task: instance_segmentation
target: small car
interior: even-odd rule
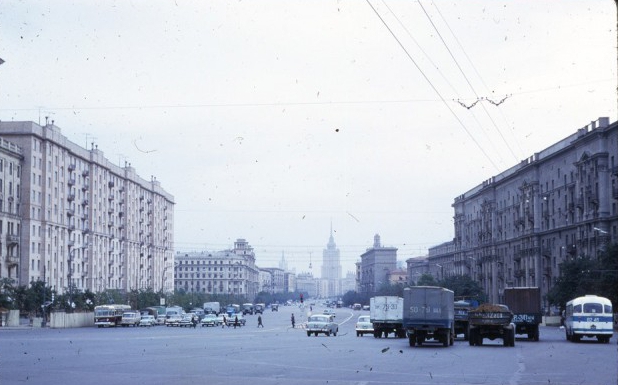
[[[195,314],[191,313],[186,313],[182,315],[181,319],[178,324],[178,326],[183,327],[190,327],[194,326],[193,319],[194,321],[194,317],[197,323],[198,321],[197,322],[198,317]]]
[[[235,320],[236,316],[239,323],[235,326],[244,326],[247,320],[243,317],[242,313],[238,313],[232,315],[228,317],[226,317],[226,323],[228,327],[234,326]]]
[[[338,324],[333,321],[333,316],[324,314],[317,314],[309,316],[307,323],[306,329],[308,338],[312,334],[317,337],[318,335],[323,333],[327,336],[331,335],[336,336],[338,331]]]
[[[328,315],[333,317],[333,319],[336,315],[336,312],[334,310],[330,309],[325,309],[323,312],[324,315]]]
[[[202,327],[207,326],[219,326],[220,324],[216,315],[214,314],[205,314],[201,320],[201,325]]]
[[[128,311],[123,313],[120,325],[124,327],[133,326],[139,326],[140,322],[141,316],[139,312],[132,311]]]
[[[356,333],[357,337],[362,336],[365,334],[373,334],[374,330],[373,325],[370,321],[370,316],[366,315],[361,315],[363,316],[359,316],[356,325]]]
[[[226,320],[227,319],[227,315],[226,315],[222,313],[222,314],[217,315],[216,318],[217,326],[220,326],[227,322],[225,321],[224,320],[224,316]]]
[[[150,327],[156,325],[157,323],[156,319],[151,315],[142,315],[140,321],[140,326],[146,326]]]
[[[182,318],[182,316],[178,314],[172,314],[167,316],[165,321],[165,325],[169,327],[170,326],[178,326]]]

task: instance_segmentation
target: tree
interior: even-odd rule
[[[468,275],[458,275],[444,278],[444,279],[438,282],[438,285],[453,291],[456,298],[470,300],[470,299],[478,301],[480,304],[487,301],[487,296],[482,287]]]
[[[547,299],[550,304],[558,306],[560,309],[564,309],[567,302],[574,298],[588,294],[594,294],[605,297],[611,300],[613,304],[618,303],[618,294],[616,290],[618,286],[618,244],[608,246],[595,260],[588,257],[581,257],[566,261],[560,264],[560,276],[556,283],[549,291],[547,295]]]
[[[434,277],[433,275],[425,273],[421,276],[417,282],[418,287],[419,286],[436,286],[438,283]]]
[[[13,309],[16,305],[14,300],[15,298],[15,286],[14,288],[15,280],[8,278],[2,278],[0,281],[0,308]]]

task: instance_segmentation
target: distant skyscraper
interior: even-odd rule
[[[341,295],[341,289],[342,268],[340,262],[340,251],[336,247],[333,236],[332,223],[331,225],[329,241],[325,250],[323,250],[323,261],[321,273],[321,277],[322,281],[326,281],[327,292],[322,294],[323,296],[330,297]]]

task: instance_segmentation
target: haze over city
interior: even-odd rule
[[[598,0],[557,3],[553,1],[423,1],[411,2],[311,1],[209,2],[183,1],[122,2],[8,1],[0,8],[0,121],[53,121],[71,141],[87,148],[95,146],[117,165],[131,164],[144,179],[156,178],[175,199],[175,248],[176,252],[230,249],[237,238],[244,238],[254,247],[259,267],[276,266],[283,255],[291,268],[320,275],[321,257],[332,231],[346,273],[379,233],[383,245],[398,247],[398,260],[425,255],[428,248],[453,239],[452,207],[454,198],[602,116],[616,117],[616,3]]]

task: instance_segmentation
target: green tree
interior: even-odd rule
[[[417,284],[419,286],[436,286],[438,283],[436,279],[435,279],[433,275],[425,273],[418,279]]]
[[[15,280],[8,278],[2,278],[0,281],[0,308],[10,309],[14,309],[16,305],[14,300],[15,298],[15,286],[14,288]]]
[[[438,285],[453,291],[456,299],[460,299],[475,300],[479,302],[479,304],[483,303],[487,301],[487,296],[482,287],[468,275],[457,275],[444,278],[438,282]]]
[[[618,287],[618,244],[609,245],[595,260],[586,256],[566,261],[560,264],[560,276],[555,284],[549,291],[547,295],[547,299],[550,304],[558,306],[560,309],[564,309],[567,302],[574,298],[588,294],[594,294],[605,297],[611,300],[613,304],[618,303],[618,292],[615,287]]]

